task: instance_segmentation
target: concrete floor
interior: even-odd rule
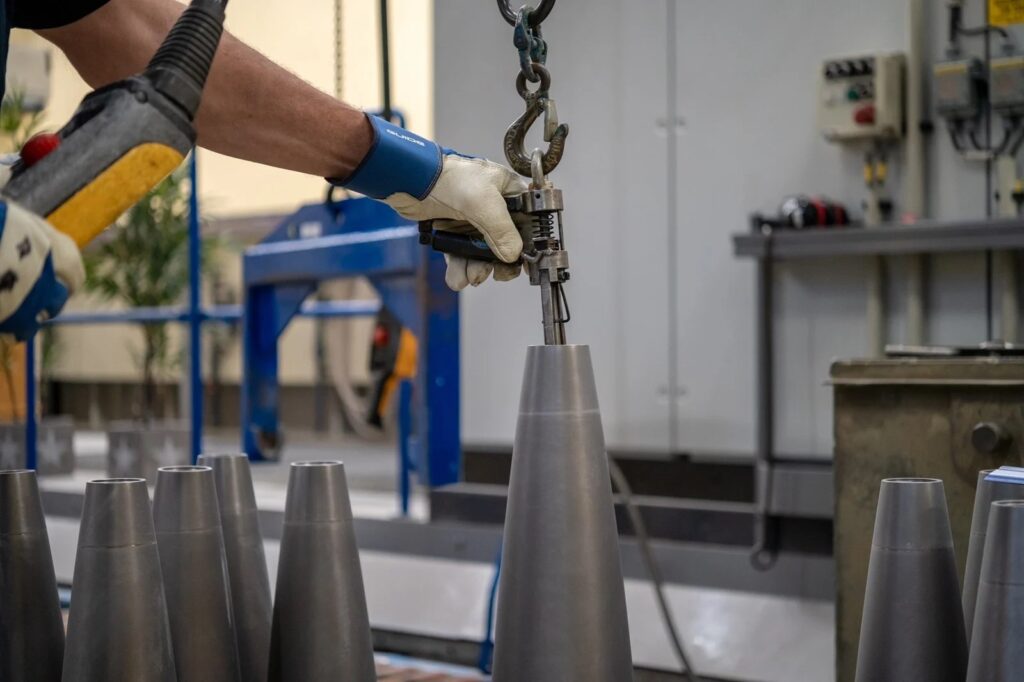
[[[283,509],[290,462],[321,460],[340,460],[344,462],[355,514],[360,517],[391,518],[399,514],[396,446],[389,440],[368,442],[334,434],[327,436],[310,433],[290,433],[280,461],[255,464],[253,468],[254,485],[261,508]],[[105,433],[96,431],[75,431],[76,472],[74,478],[88,480],[104,476],[107,464],[107,438]],[[219,453],[239,451],[237,431],[208,431],[204,436],[204,452]],[[411,502],[411,516],[426,519],[427,510],[425,496],[414,491]]]
[[[711,679],[754,680],[761,682],[831,682],[834,678],[833,625],[834,615],[831,603],[763,594],[723,591],[687,585],[671,585],[665,590],[697,668]],[[368,602],[374,627],[387,632],[426,634],[452,641],[479,641],[483,633],[483,617],[494,572],[491,564],[364,550],[361,555]],[[282,461],[254,466],[256,495],[261,510],[284,510],[289,461],[339,459],[345,462],[354,514],[360,519],[394,519],[399,515],[395,447],[389,442],[367,443],[333,437],[328,440],[311,434],[291,434]],[[644,580],[626,580],[634,660],[645,667],[672,670],[675,666],[649,584]],[[82,492],[88,480],[106,476],[106,435],[95,431],[75,434],[78,469],[73,476],[47,478],[46,489]],[[70,581],[78,530],[77,519],[48,519],[59,579]],[[239,449],[236,432],[207,433],[204,449],[208,452],[230,452]],[[420,491],[412,500],[412,518],[425,521],[429,515],[426,496]],[[279,542],[270,540],[265,543],[272,585],[275,580]]]

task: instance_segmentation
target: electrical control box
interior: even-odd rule
[[[935,108],[938,115],[951,120],[968,120],[977,117],[980,111],[982,68],[981,62],[975,58],[937,63],[934,67]]]
[[[853,142],[866,140],[897,139],[904,134],[904,96],[905,56],[899,53],[878,53],[860,56],[828,59],[824,62],[820,72],[818,110],[818,124],[825,138],[834,142]]]
[[[989,89],[989,97],[991,105],[994,110],[1006,115],[1017,115],[1024,114],[1024,55],[1015,55],[991,59],[990,64]]]

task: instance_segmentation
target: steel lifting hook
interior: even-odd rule
[[[508,129],[504,138],[504,152],[510,166],[519,174],[528,177],[532,176],[531,155],[525,150],[525,138],[530,128],[543,113],[545,117],[545,130],[544,139],[549,143],[548,150],[542,154],[541,165],[544,175],[549,174],[560,164],[569,130],[568,125],[558,123],[554,103],[548,96],[551,80],[549,72],[541,64],[533,63],[533,69],[540,77],[540,86],[536,91],[530,92],[527,87],[526,74],[519,73],[516,83],[517,90],[527,105],[527,110]]]

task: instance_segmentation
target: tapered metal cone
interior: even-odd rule
[[[262,535],[260,529],[249,460],[245,454],[220,454],[216,455],[201,455],[198,463],[213,469],[217,492],[230,585],[241,677],[246,682],[266,682],[269,655],[272,611],[272,600]]]
[[[561,682],[565,680],[586,680],[590,682],[620,682],[632,680],[632,662],[618,540],[604,440],[589,349],[585,346],[537,346],[528,349],[508,495],[497,616],[493,678],[497,682]]]
[[[1024,678],[1024,500],[995,501],[991,506],[979,586],[973,636],[971,642],[967,682],[1018,682]]]
[[[158,468],[153,513],[179,682],[238,682],[240,677],[227,568],[213,470],[204,466],[173,466]]]
[[[269,676],[271,682],[370,682],[376,680],[371,634],[345,473],[342,462],[303,462],[291,464],[275,594]]]
[[[0,680],[7,682],[57,682],[61,679],[64,648],[64,629],[50,547],[35,472],[27,470],[0,471]]]
[[[967,649],[954,553],[943,484],[939,479],[884,479],[881,484],[869,564],[856,673],[857,682],[894,682],[899,681],[958,682],[964,679],[967,662]]]
[[[990,509],[993,502],[999,500],[1017,500],[1024,499],[1024,485],[1015,483],[990,481],[984,479],[994,470],[982,470],[978,475],[975,500],[962,593],[962,602],[968,646],[971,641],[976,599],[986,538]]]
[[[105,479],[87,483],[72,589],[72,597],[65,654],[63,682],[177,682],[166,603],[151,509],[145,479]]]

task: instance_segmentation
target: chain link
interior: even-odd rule
[[[514,28],[513,41],[518,51],[520,70],[516,83],[517,91],[526,103],[526,111],[509,127],[504,139],[504,151],[510,166],[517,172],[538,182],[538,167],[545,177],[560,163],[569,126],[559,123],[555,102],[550,96],[551,77],[546,67],[548,47],[543,37],[540,24],[553,7],[554,0],[546,0],[536,9],[526,5],[512,15]],[[546,153],[536,149],[530,154],[525,149],[525,138],[529,129],[543,114],[544,120],[544,140],[550,144]],[[507,0],[499,0],[499,7],[507,20],[506,8],[510,11]],[[537,90],[530,91],[527,87],[528,82],[537,84]]]

